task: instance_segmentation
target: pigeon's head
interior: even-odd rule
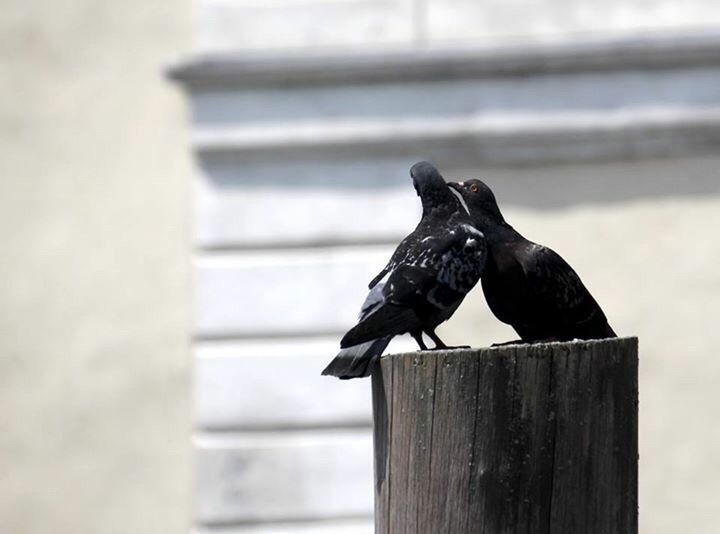
[[[504,220],[492,191],[485,183],[478,179],[472,179],[467,181],[450,183],[448,184],[452,189],[460,194],[471,216],[476,219],[478,218],[489,219],[495,222],[501,222]]]
[[[432,189],[440,187],[445,187],[445,181],[437,168],[432,164],[424,160],[413,165],[410,170],[410,175],[413,181],[414,186],[419,196],[423,196],[423,193],[430,191]]]
[[[446,204],[453,205],[454,198],[441,174],[435,166],[428,162],[422,161],[413,165],[410,170],[410,174],[416,191],[422,202],[424,210]]]

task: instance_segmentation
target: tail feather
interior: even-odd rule
[[[392,336],[387,336],[360,344],[341,349],[337,355],[322,372],[322,375],[334,376],[342,379],[346,379],[366,377],[370,375],[378,358],[380,357],[392,338]]]
[[[340,344],[341,348],[346,348],[373,340],[381,337],[398,335],[420,327],[420,320],[412,309],[390,304],[384,304],[345,334]]]
[[[609,338],[613,338],[617,337],[617,335],[610,325],[606,321],[605,330],[605,334],[604,332],[605,337]]]

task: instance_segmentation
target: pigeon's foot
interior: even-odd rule
[[[449,346],[444,343],[437,335],[434,331],[426,332],[431,339],[435,342],[436,346],[429,350],[446,350],[463,349],[467,349],[472,348],[468,345],[458,346]]]
[[[418,331],[416,332],[410,332],[410,334],[417,343],[421,351],[428,350],[428,348],[424,342],[423,338],[422,337],[422,332]]]
[[[436,345],[434,349],[435,350],[444,349],[448,348],[446,344],[440,339],[434,331],[435,330],[425,330],[427,334]]]

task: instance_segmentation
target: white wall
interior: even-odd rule
[[[5,533],[132,534],[183,533],[189,530],[189,358],[187,349],[188,299],[188,162],[183,101],[162,76],[162,64],[181,53],[189,36],[189,7],[182,2],[54,0],[50,2],[3,2],[0,26],[0,238],[4,249],[0,263],[0,493],[0,531]]]

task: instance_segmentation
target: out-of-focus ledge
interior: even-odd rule
[[[663,69],[704,65],[720,65],[720,31],[690,35],[652,36],[552,43],[526,43],[509,46],[468,49],[412,49],[335,53],[312,51],[287,53],[231,52],[192,57],[168,68],[168,76],[190,89],[212,88],[217,86],[238,88],[259,87],[375,83],[496,77],[526,76],[539,74],[631,69]]]
[[[502,116],[492,119],[478,117],[360,122],[341,124],[324,123],[260,127],[197,129],[193,137],[193,146],[200,155],[241,155],[246,158],[271,156],[275,158],[328,158],[406,156],[410,158],[429,157],[440,164],[469,165],[521,165],[585,161],[626,160],[716,153],[720,146],[720,108],[682,109],[636,110],[615,112],[567,113],[530,116]]]

